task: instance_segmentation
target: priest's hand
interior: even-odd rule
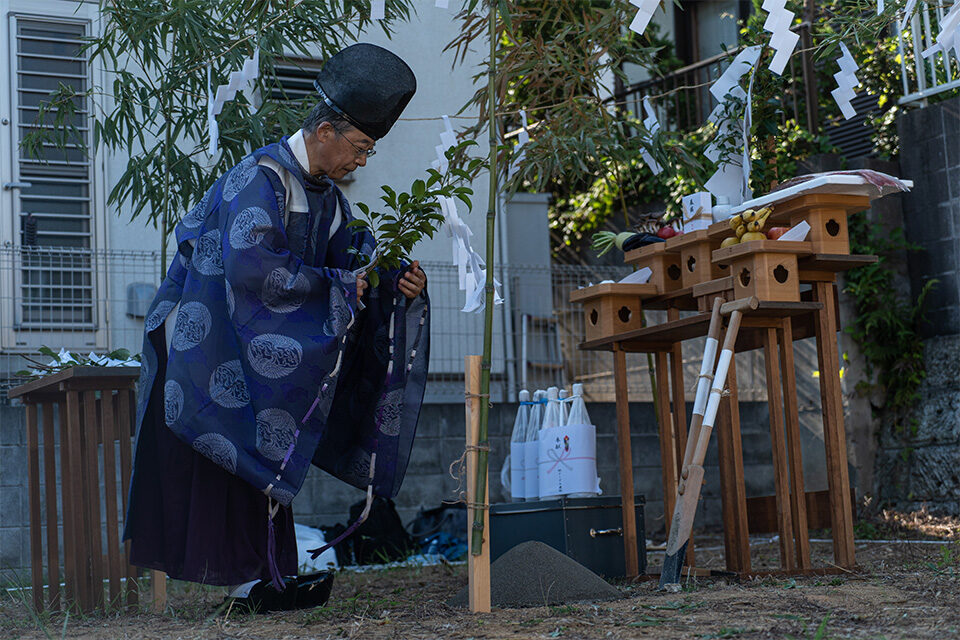
[[[404,293],[408,299],[413,299],[420,295],[426,284],[426,276],[419,266],[419,261],[415,260],[399,282],[398,287],[402,293]]]
[[[356,290],[358,299],[362,296],[366,289],[368,285],[367,281],[362,277],[358,275],[356,278]]]

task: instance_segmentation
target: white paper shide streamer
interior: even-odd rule
[[[630,30],[640,34],[644,32],[660,4],[660,0],[630,0],[630,3],[639,9],[637,13],[629,26]]]
[[[385,17],[385,0],[371,0],[371,14],[370,16],[371,20],[383,20]]]
[[[861,83],[855,75],[859,68],[845,44],[841,41],[842,56],[837,60],[841,70],[833,75],[839,86],[830,93],[840,108],[845,119],[849,119],[856,115],[856,109],[851,103],[856,94],[856,88]]]
[[[459,289],[466,292],[466,303],[461,311],[468,312],[481,311],[484,307],[484,291],[486,274],[484,261],[478,253],[471,247],[470,238],[473,234],[469,227],[459,216],[457,201],[454,197],[441,197],[438,202],[445,219],[444,227],[452,240],[453,250],[453,262],[458,270]],[[443,115],[444,130],[440,135],[441,143],[435,147],[437,158],[430,166],[437,171],[446,172],[449,166],[444,152],[457,144],[456,137],[448,116]],[[494,280],[494,304],[502,304],[499,281]]]
[[[445,152],[457,144],[455,134],[448,116],[443,114],[442,118],[444,125],[444,130],[440,135],[441,144],[435,146],[436,158],[431,164],[431,167],[444,174],[448,168],[448,163]]]
[[[240,70],[230,73],[228,83],[217,88],[215,95],[212,90],[211,78],[212,72],[208,66],[208,109],[209,151],[210,155],[216,155],[218,148],[219,129],[216,118],[221,112],[225,103],[234,99],[238,91],[245,90],[259,75],[259,49],[256,49],[252,57],[245,60]]]
[[[648,96],[644,96],[643,105],[645,116],[643,123],[649,137],[647,139],[651,141],[656,133],[660,130],[660,125],[653,107]],[[648,166],[654,175],[658,175],[663,169],[646,149],[641,149],[641,155]]]
[[[786,0],[764,0],[761,8],[768,12],[763,28],[772,34],[768,45],[776,51],[769,65],[770,70],[777,75],[781,75],[799,40],[799,35],[789,29],[795,17],[793,13],[785,8]]]
[[[749,166],[748,155],[748,137],[751,112],[751,91],[745,92],[740,84],[742,77],[753,70],[759,58],[763,45],[754,45],[741,51],[711,87],[710,92],[719,103],[709,116],[708,121],[714,123],[718,130],[717,135],[704,152],[705,157],[718,164],[717,170],[705,184],[705,188],[717,198],[719,203],[723,198],[729,204],[737,205],[750,197],[747,186]],[[721,162],[722,153],[721,144],[739,131],[743,139],[742,153],[738,157],[730,154]],[[742,101],[745,105],[745,113],[742,119],[733,118],[727,111],[732,100]]]
[[[959,64],[960,62],[960,2],[955,2],[952,8],[943,18],[940,22],[940,31],[937,37],[937,42],[932,46],[924,50],[921,55],[926,59],[934,55],[937,51],[942,51],[945,59],[949,56],[949,52],[952,50]]]

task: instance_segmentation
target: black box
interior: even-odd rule
[[[622,522],[621,499],[618,495],[597,497],[565,498],[538,501],[494,504],[490,508],[490,528],[491,562],[518,544],[536,540],[556,549],[604,578],[622,577],[626,574]],[[635,496],[637,541],[640,575],[646,572],[646,560],[644,512],[644,496]]]

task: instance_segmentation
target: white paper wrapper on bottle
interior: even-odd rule
[[[554,386],[547,389],[547,402],[544,409],[543,417],[537,439],[538,443],[542,443],[543,435],[544,430],[563,425],[562,416],[562,404],[559,399],[559,388]],[[545,459],[541,457],[542,444],[539,444],[537,452],[538,476],[538,496],[540,500],[553,499],[559,497],[559,494],[553,493],[544,493],[543,488],[545,486],[539,477],[543,472],[542,464]]]
[[[526,456],[525,454],[526,442],[511,442],[510,451],[510,491],[512,500],[515,501],[526,498],[526,473],[525,464]]]
[[[538,473],[538,456],[539,442],[535,440],[523,443],[524,451],[524,488],[523,497],[527,500],[535,500],[539,499]]]
[[[538,459],[540,496],[545,497],[561,496],[572,494],[596,494],[598,487],[596,467],[596,428],[592,425],[563,425],[540,430],[540,435]]]

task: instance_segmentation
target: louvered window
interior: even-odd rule
[[[92,184],[91,163],[83,147],[89,143],[89,103],[80,99],[72,124],[82,139],[71,138],[65,150],[51,143],[45,145],[37,158],[20,149],[18,156],[19,188],[17,192],[20,226],[20,243],[23,247],[18,325],[24,329],[56,326],[68,330],[89,330],[95,323],[94,287],[91,260],[92,236]],[[17,133],[18,143],[29,132],[41,126],[36,122],[40,106],[62,84],[81,92],[87,90],[89,82],[88,62],[81,49],[87,23],[16,17],[15,22]],[[36,230],[35,238],[28,230],[34,225]]]
[[[292,102],[310,109],[317,101],[317,95],[314,85],[314,81],[323,64],[321,60],[304,58],[291,58],[277,63],[274,68],[274,74],[275,82],[269,92],[269,99],[278,102]],[[355,180],[355,175],[351,172],[335,181],[342,186],[351,183]],[[283,135],[291,135],[295,131],[276,131],[274,136],[278,138]]]

